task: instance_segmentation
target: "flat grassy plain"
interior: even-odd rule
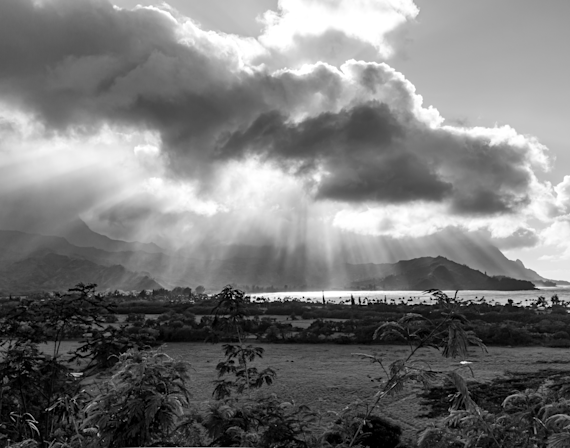
[[[260,368],[271,367],[277,371],[277,379],[272,386],[265,388],[266,392],[275,393],[280,399],[308,405],[314,410],[320,412],[324,421],[333,421],[335,413],[359,399],[371,404],[373,395],[378,391],[379,383],[372,380],[383,374],[378,365],[354,355],[358,353],[376,354],[382,358],[387,366],[393,361],[407,356],[409,349],[401,345],[347,345],[325,344],[258,344],[252,343],[265,349],[264,357],[255,364]],[[565,370],[570,368],[570,349],[535,347],[489,347],[487,354],[478,349],[472,349],[468,358],[473,374],[468,368],[463,368],[463,375],[482,382],[501,376],[505,371],[526,372],[530,375],[539,370],[547,368]],[[213,389],[212,381],[216,379],[215,365],[224,359],[221,344],[197,343],[171,343],[163,345],[162,350],[171,356],[189,363],[192,382],[193,403],[199,408],[204,409],[210,400]],[[388,398],[381,403],[379,412],[402,426],[405,437],[414,439],[430,420],[418,417],[424,410],[416,396],[420,386],[410,386],[401,393]],[[418,351],[414,358],[418,364],[430,367],[434,370],[447,370],[461,368],[460,359],[445,359],[434,350],[428,349]],[[74,342],[65,342],[62,346],[62,352],[74,349],[78,344]]]

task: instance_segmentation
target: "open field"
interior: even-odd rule
[[[283,400],[307,404],[326,415],[325,419],[330,420],[348,404],[357,400],[370,401],[379,384],[371,379],[381,375],[380,367],[352,354],[357,353],[378,353],[388,364],[398,358],[406,357],[408,351],[405,346],[389,345],[281,344],[254,344],[262,346],[265,350],[264,358],[257,363],[260,368],[273,367],[278,375],[276,382],[265,391],[276,394]],[[469,357],[475,380],[487,381],[503,374],[505,370],[531,373],[545,368],[562,369],[570,368],[570,349],[535,347],[489,347],[489,354],[473,349]],[[215,365],[223,359],[222,344],[192,343],[171,343],[163,346],[163,350],[173,357],[187,361],[191,365],[192,389],[195,405],[203,409],[210,399],[213,388],[212,382],[216,377]],[[412,437],[427,425],[427,420],[418,417],[422,409],[416,397],[418,387],[409,388],[399,395],[386,399],[380,408],[381,413],[400,424],[408,437]],[[460,368],[459,360],[444,359],[434,351],[428,349],[419,352],[414,359],[437,370]],[[78,343],[66,342],[62,350],[72,349]],[[464,369],[464,376],[471,376],[469,369]]]

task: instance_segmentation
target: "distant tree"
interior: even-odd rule
[[[195,288],[196,295],[202,295],[205,291],[205,287],[201,285],[200,285]]]
[[[169,295],[169,291],[163,288],[158,288],[160,289],[153,289],[152,294],[154,296],[167,296]]]

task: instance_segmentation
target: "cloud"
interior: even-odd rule
[[[269,52],[258,59],[271,67],[275,67],[276,62],[283,66],[294,68],[306,63],[324,62],[341,66],[346,60],[357,59],[372,61],[386,60],[394,51],[391,33],[417,16],[419,10],[412,0],[279,0],[278,11],[268,11],[258,19],[265,27],[258,40]]]
[[[494,237],[488,232],[481,232],[486,235],[489,241],[500,249],[504,250],[508,250],[535,247],[540,241],[540,236],[534,229],[520,227],[507,236]]]
[[[246,131],[233,133],[220,149],[221,157],[237,157],[247,152],[284,163],[299,173],[319,171],[315,195],[317,199],[326,198],[351,202],[355,201],[406,202],[413,200],[440,200],[450,192],[451,187],[430,170],[417,155],[401,144],[404,134],[403,126],[384,103],[372,102],[359,105],[349,110],[344,109],[337,113],[326,113],[295,123],[287,123],[287,117],[277,113],[262,114]]]
[[[557,215],[570,215],[570,176],[568,175],[564,177],[563,181],[554,187],[554,214]]]
[[[356,214],[365,214],[379,232],[437,230],[452,222],[456,225],[498,217],[522,216],[542,187],[534,173],[547,167],[547,149],[534,138],[520,135],[510,127],[474,128],[447,126],[437,110],[427,106],[406,77],[383,62],[395,50],[391,35],[418,15],[418,9],[412,1],[330,0],[281,0],[278,11],[263,15],[264,32],[256,39],[203,30],[192,20],[165,6],[121,9],[104,0],[2,0],[0,8],[0,103],[37,124],[41,136],[34,139],[51,152],[54,140],[67,140],[66,147],[77,146],[76,156],[62,165],[73,171],[72,163],[86,164],[99,154],[110,155],[116,146],[116,168],[100,166],[99,179],[108,168],[113,187],[99,194],[96,184],[77,191],[76,211],[113,209],[114,223],[122,208],[147,212],[133,215],[139,220],[157,224],[160,214],[182,222],[190,216],[205,227],[206,218],[230,233],[222,218],[240,219],[236,210],[253,221],[261,210],[279,210],[279,219],[272,230],[276,235],[286,226],[288,213],[302,213],[292,205],[299,196],[344,229],[359,227],[348,222]],[[24,145],[3,143],[6,161],[19,151],[17,169],[26,174],[26,158],[35,153]],[[25,141],[25,129],[0,119],[0,132],[17,133]],[[567,180],[557,190],[559,213],[566,209]],[[103,134],[112,136],[113,145],[82,144]],[[122,141],[120,134],[152,134],[153,139]],[[533,240],[524,230],[505,245]],[[60,157],[54,155],[47,167],[55,177]],[[64,182],[52,191],[53,197],[71,186]],[[424,221],[414,226],[396,218],[397,214],[411,220]],[[129,172],[131,185],[119,175]],[[390,217],[376,211],[381,209],[390,210]],[[118,198],[107,197],[114,188]]]
[[[561,252],[548,258],[566,260],[570,258],[570,220],[566,219],[562,219],[553,223],[542,231],[541,235],[543,239],[544,244],[554,246],[562,250]]]
[[[318,179],[314,183],[316,199],[329,199],[350,202],[398,203],[420,201],[447,202],[451,213],[467,215],[490,215],[515,212],[530,203],[530,193],[534,178],[533,167],[541,163],[540,157],[536,157],[537,143],[528,140],[512,141],[510,128],[475,134],[469,130],[446,127],[435,128],[415,115],[405,102],[414,95],[410,92],[403,98],[385,100],[394,102],[394,110],[386,102],[372,101],[333,113],[328,112],[296,122],[277,112],[262,114],[247,129],[231,134],[219,151],[220,157],[236,157],[254,154],[283,164],[295,173],[318,172]],[[374,67],[380,72],[384,67],[358,64],[368,70]]]
[[[0,228],[48,234],[53,234],[58,226],[75,219],[96,205],[102,205],[111,197],[120,197],[137,187],[145,175],[136,161],[128,160],[131,153],[126,141],[129,137],[115,134],[104,129],[96,135],[90,137],[82,135],[61,137],[47,136],[44,128],[19,116],[11,116],[7,111],[0,111],[11,125],[9,130],[0,133]]]

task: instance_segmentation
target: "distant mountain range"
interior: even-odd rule
[[[80,282],[97,284],[99,290],[137,290],[161,288],[160,284],[155,281],[146,273],[132,272],[119,263],[112,263],[112,257],[104,256],[111,253],[92,248],[77,247],[61,237],[37,235],[14,231],[0,231],[0,293],[24,293],[42,291],[65,291]],[[108,263],[97,263],[97,258],[108,258]]]
[[[153,243],[127,242],[113,239],[95,232],[90,229],[82,220],[78,219],[64,229],[59,236],[64,237],[67,241],[76,246],[83,247],[92,247],[112,252],[135,251],[142,251],[152,253],[159,253],[163,251],[159,246]]]
[[[212,289],[218,289],[229,283],[242,285],[273,286],[277,289],[331,289],[372,284],[388,289],[423,289],[417,285],[430,284],[426,279],[436,279],[448,289],[480,289],[476,285],[486,285],[484,289],[506,289],[504,280],[492,280],[493,275],[535,282],[548,281],[537,273],[525,267],[520,260],[513,261],[506,258],[499,249],[487,243],[459,234],[439,234],[414,240],[405,245],[396,240],[356,236],[343,240],[333,254],[326,258],[304,246],[286,249],[272,246],[236,245],[203,245],[197,248],[168,251],[152,243],[127,242],[112,239],[94,232],[83,221],[77,221],[54,237],[0,229],[0,291],[7,292],[45,290],[65,290],[80,281],[97,283],[100,289],[138,290],[180,286],[195,287],[201,284]],[[373,244],[383,248],[365,256],[356,256],[350,245],[367,248]],[[520,283],[515,286],[519,289],[527,289],[532,286]]]
[[[81,282],[98,284],[98,290],[113,290],[117,289],[128,290],[156,289],[162,287],[156,282],[147,276],[128,271],[122,266],[118,265],[107,267],[82,259],[73,258],[48,252],[43,254],[39,252],[28,258],[13,263],[0,270],[0,290],[7,293],[16,292],[23,293],[41,291],[65,291]]]

